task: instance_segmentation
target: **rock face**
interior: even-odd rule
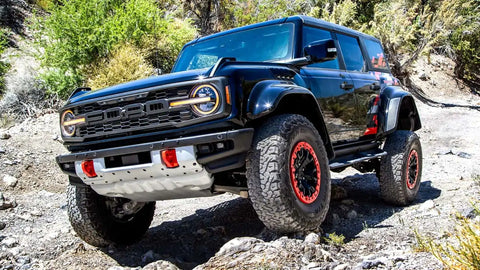
[[[173,264],[167,261],[158,260],[160,261],[153,262],[149,264],[142,268],[144,270],[180,270],[180,268],[179,268]]]
[[[31,13],[31,9],[29,4],[24,0],[0,0],[0,26],[6,27],[18,34],[24,34],[24,30],[25,30],[24,26],[25,18]]]
[[[4,132],[5,133],[0,133],[0,139],[3,140],[7,140],[12,136],[8,133]]]
[[[228,269],[247,268],[249,269],[270,268],[274,269],[280,266],[288,268],[303,269],[308,269],[317,267],[321,265],[332,268],[339,264],[336,261],[326,249],[330,249],[333,247],[319,243],[320,236],[314,233],[307,235],[304,240],[300,239],[291,239],[285,236],[270,242],[266,242],[260,239],[252,237],[242,237],[233,239],[225,244],[215,256],[206,263],[194,269]]]
[[[18,179],[14,177],[9,175],[5,175],[3,178],[3,182],[8,186],[13,188],[17,185],[18,181]]]
[[[17,205],[15,201],[11,201],[8,199],[4,197],[3,193],[0,192],[0,210],[3,210],[11,208],[18,206]]]

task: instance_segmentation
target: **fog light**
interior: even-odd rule
[[[202,145],[198,145],[197,148],[200,154],[207,154],[211,153],[213,149],[211,148],[214,148],[209,145],[211,144],[204,144]]]
[[[93,160],[84,160],[86,161],[82,161],[81,165],[83,173],[88,177],[91,178],[97,177],[97,175],[95,171],[94,164]]]
[[[224,143],[222,142],[220,142],[216,144],[216,148],[220,150],[220,149],[224,149],[225,147]]]
[[[176,151],[175,149],[168,149],[170,150],[165,150],[161,151],[161,155],[163,163],[165,164],[167,168],[174,168],[179,167],[179,164],[177,160]]]

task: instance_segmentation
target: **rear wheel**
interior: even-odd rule
[[[278,115],[266,121],[258,130],[255,136],[253,149],[249,153],[247,160],[247,174],[249,193],[253,206],[262,222],[270,229],[281,232],[288,232],[314,230],[318,228],[324,220],[328,210],[330,198],[330,176],[326,152],[320,136],[310,121],[301,115]]]
[[[381,159],[378,175],[380,185],[381,195],[386,202],[398,205],[407,205],[414,201],[418,192],[420,185],[422,169],[422,150],[419,138],[414,132],[405,130],[398,130],[389,136],[385,143],[384,150],[389,154]]]
[[[88,186],[77,186],[71,185],[67,187],[68,212],[69,220],[74,230],[85,242],[98,247],[105,246],[111,243],[128,244],[132,243],[141,238],[148,229],[153,218],[155,207],[155,202],[140,203],[121,198],[114,198],[102,196],[98,194]]]

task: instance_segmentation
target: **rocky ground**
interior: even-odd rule
[[[479,199],[480,183],[480,153],[480,110],[457,107],[433,107],[417,101],[423,126],[419,133],[423,145],[424,167],[421,186],[418,199],[409,207],[393,207],[382,202],[379,197],[377,180],[374,174],[362,174],[352,169],[331,175],[335,186],[330,213],[322,226],[323,232],[291,235],[278,235],[266,230],[255,214],[248,200],[229,194],[212,197],[158,202],[153,223],[144,238],[138,243],[128,246],[112,246],[102,249],[92,247],[80,240],[70,227],[66,212],[66,200],[64,192],[67,182],[54,161],[55,156],[66,152],[58,138],[58,116],[51,113],[0,129],[0,269],[117,269],[132,268],[155,269],[228,269],[391,269],[437,269],[442,267],[429,253],[415,252],[415,231],[441,241],[454,225],[456,212],[466,216],[472,212],[471,203]],[[431,64],[424,63],[415,76],[415,81],[430,98],[449,104],[480,105],[480,97],[470,93],[450,77],[452,65],[447,59],[434,57]],[[332,234],[345,236],[344,244],[327,240]]]

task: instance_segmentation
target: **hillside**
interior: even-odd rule
[[[158,26],[143,29],[146,34],[136,43],[131,40],[117,40],[121,45],[96,52],[91,62],[77,62],[52,84],[58,86],[63,79],[70,83],[72,72],[79,72],[80,77],[66,88],[50,88],[42,72],[50,68],[38,54],[36,28],[26,27],[34,13],[48,19],[46,4],[54,1],[0,0],[0,28],[6,33],[4,43],[0,34],[0,73],[2,78],[2,62],[5,67],[5,87],[0,89],[0,269],[246,269],[439,269],[444,266],[431,254],[418,246],[417,234],[444,243],[451,242],[460,217],[480,225],[480,215],[473,207],[480,197],[480,120],[480,96],[478,74],[467,78],[459,74],[459,65],[465,64],[461,51],[453,49],[454,42],[438,38],[448,36],[444,30],[434,37],[415,25],[394,36],[378,36],[387,41],[392,54],[392,67],[415,97],[423,127],[419,130],[424,154],[424,169],[418,199],[409,207],[396,207],[383,203],[380,197],[377,177],[373,173],[362,174],[352,169],[332,174],[333,189],[330,210],[320,232],[280,235],[266,229],[256,215],[248,199],[229,194],[210,197],[157,202],[154,219],[147,233],[140,242],[127,246],[111,245],[105,248],[95,248],[80,240],[68,222],[65,190],[68,182],[55,161],[55,156],[66,153],[59,133],[57,109],[65,102],[65,96],[73,85],[107,85],[118,78],[105,76],[111,71],[118,71],[115,76],[133,73],[120,67],[128,66],[145,68],[140,76],[149,76],[160,69],[167,70],[184,41],[195,36],[261,20],[298,13],[311,14],[353,27],[383,22],[375,16],[375,7],[409,1],[260,1],[262,10],[251,1],[156,1],[173,20],[154,16],[155,22],[172,23],[166,32],[182,34],[163,36],[168,43],[155,43],[143,37],[157,37]],[[398,15],[398,22],[412,15],[408,12],[418,12],[418,21],[426,19],[424,2],[439,5],[445,1],[413,1],[406,14]],[[448,27],[447,22],[426,30]],[[359,10],[373,13],[355,17]],[[151,12],[159,7],[146,5]],[[385,29],[396,25],[385,23]],[[417,36],[416,42],[406,37]],[[157,62],[165,54],[165,62]],[[400,36],[402,41],[390,38]],[[405,60],[415,56],[411,63]],[[386,34],[380,31],[371,34]]]
[[[480,189],[478,161],[480,157],[476,150],[480,148],[480,111],[458,107],[432,107],[417,100],[424,127],[420,131],[424,152],[424,166],[423,179],[418,199],[409,207],[392,207],[381,202],[378,193],[378,184],[374,174],[358,174],[351,170],[332,176],[335,185],[331,210],[323,227],[324,233],[304,235],[277,235],[265,229],[256,216],[248,201],[228,194],[215,197],[157,202],[157,208],[152,226],[141,242],[127,247],[111,246],[105,249],[92,248],[76,237],[68,222],[64,190],[67,182],[54,161],[55,156],[65,152],[58,135],[58,114],[50,113],[28,119],[9,128],[0,128],[0,149],[2,208],[0,212],[0,265],[17,269],[41,268],[54,269],[62,268],[75,269],[115,269],[143,267],[147,269],[179,268],[183,269],[272,268],[286,267],[311,269],[320,268],[350,269],[359,268],[434,269],[441,266],[431,254],[413,251],[415,243],[414,230],[437,239],[444,239],[445,233],[451,231],[454,225],[454,214],[459,213],[476,219],[470,203],[478,198]],[[480,97],[459,88],[445,88],[456,82],[450,77],[449,59],[434,57],[440,64],[416,66],[425,73],[434,70],[426,84],[436,82],[437,88],[423,88],[425,93],[435,93],[436,100],[446,103],[480,104]],[[323,239],[333,232],[346,237],[344,245],[330,244]],[[17,207],[9,208],[8,203],[14,201]]]

